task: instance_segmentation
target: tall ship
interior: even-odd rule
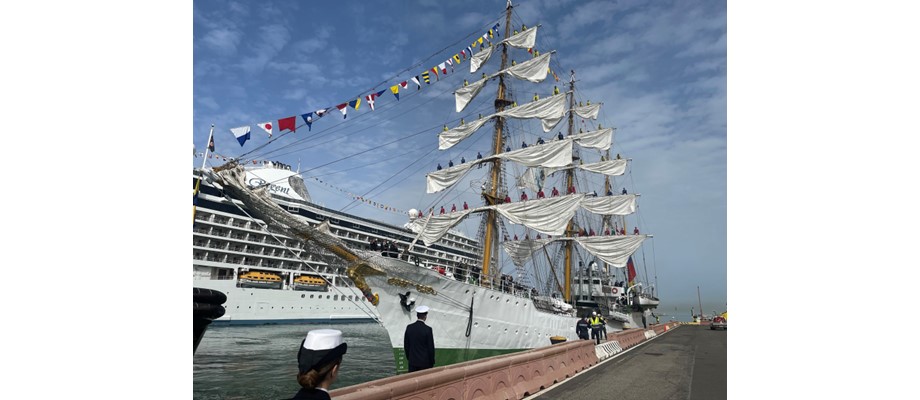
[[[403,342],[406,326],[415,320],[415,308],[423,304],[431,308],[427,322],[434,332],[437,366],[545,346],[561,340],[578,340],[575,328],[579,318],[597,313],[605,317],[607,332],[650,325],[659,301],[649,281],[643,284],[635,264],[642,246],[651,235],[627,228],[627,218],[637,212],[639,195],[615,190],[614,180],[626,172],[630,159],[611,154],[615,129],[596,122],[603,103],[579,102],[574,70],[563,88],[527,88],[545,82],[555,50],[542,53],[535,49],[538,26],[512,23],[512,3],[508,2],[504,18],[494,26],[503,25],[503,39],[484,45],[481,38],[469,46],[469,76],[454,89],[454,111],[460,114],[459,124],[438,130],[438,149],[444,151],[481,132],[490,137],[491,153],[429,172],[426,176],[427,194],[453,190],[469,175],[475,175],[482,204],[457,210],[421,213],[412,209],[396,257],[365,247],[366,240],[351,240],[303,218],[277,202],[271,188],[276,179],[254,186],[241,163],[234,160],[209,171],[209,179],[222,187],[229,196],[240,201],[252,215],[274,231],[307,244],[329,264],[338,266],[362,294],[370,299],[391,341],[398,372],[407,371]],[[447,271],[425,265],[443,261],[424,257],[433,248],[452,245],[457,239],[454,229],[463,223],[479,226],[467,257]],[[490,85],[496,86],[489,112],[478,114],[463,111]],[[512,86],[524,88],[520,97],[512,92]]]
[[[346,274],[346,268],[338,263],[334,255],[320,247],[287,235],[265,229],[265,222],[253,217],[243,203],[231,197],[211,178],[211,170],[197,169],[193,171],[193,183],[196,193],[193,229],[193,287],[220,291],[226,294],[225,314],[214,321],[214,325],[231,325],[289,323],[374,322],[379,316],[372,296],[366,296]],[[370,220],[330,209],[313,203],[303,178],[288,165],[278,162],[265,162],[244,169],[246,185],[257,186],[267,182],[270,199],[295,217],[314,227],[320,228],[352,248],[372,249],[387,256],[394,256],[414,239],[414,233],[406,228]],[[411,262],[448,273],[465,265],[476,264],[481,250],[477,242],[452,231],[445,241],[434,246],[417,249]]]

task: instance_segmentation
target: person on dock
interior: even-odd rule
[[[587,316],[582,316],[584,317],[580,318],[576,324],[576,332],[579,338],[583,340],[589,340],[589,324]]]
[[[601,337],[603,326],[603,321],[601,317],[596,313],[598,312],[593,312],[591,317],[589,321],[591,327],[591,331],[592,339],[596,339],[596,344],[601,344]]]
[[[435,350],[432,329],[425,324],[429,310],[429,306],[421,305],[416,310],[418,320],[412,324],[407,326],[404,336],[404,348],[408,365],[408,372],[412,372],[432,368],[435,362]]]
[[[329,388],[337,379],[341,362],[347,350],[347,344],[343,340],[342,331],[330,329],[318,329],[310,331],[302,342],[298,352],[298,370],[297,380],[302,388],[290,400],[310,399],[323,400],[331,399],[328,392]]]

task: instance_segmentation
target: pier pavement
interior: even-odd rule
[[[601,399],[618,398],[642,400],[688,399],[693,400],[715,400],[727,398],[727,330],[710,330],[708,326],[686,325],[650,340],[606,360],[558,384],[525,398],[545,400],[554,399]]]

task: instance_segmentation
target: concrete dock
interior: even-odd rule
[[[680,399],[703,400],[727,399],[727,330],[710,330],[708,326],[685,325],[603,361],[565,381],[534,394],[525,399],[600,399],[617,398],[643,400]]]

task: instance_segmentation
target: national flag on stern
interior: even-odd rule
[[[296,130],[296,116],[293,116],[278,120],[278,124],[279,132],[287,129],[293,132],[297,131]]]
[[[628,259],[627,263],[628,277],[629,286],[632,286],[634,284],[634,280],[636,276],[636,272],[631,256]]]
[[[230,130],[242,147],[246,141],[248,141],[251,137],[250,130],[250,126],[241,126],[243,127],[231,128]]]
[[[209,135],[208,151],[213,152],[215,151],[215,147],[213,139],[213,135]]]

